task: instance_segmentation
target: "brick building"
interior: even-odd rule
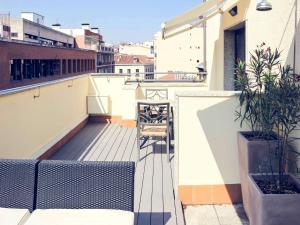
[[[38,83],[87,73],[94,72],[96,71],[96,53],[95,51],[70,48],[64,48],[45,46],[34,44],[24,43],[12,41],[0,41],[0,50],[1,54],[0,61],[0,90]]]

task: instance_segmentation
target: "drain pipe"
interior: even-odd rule
[[[297,46],[297,34],[298,18],[298,0],[295,0],[295,26],[294,30],[295,28],[294,35],[294,48],[293,63],[293,71],[295,75],[296,73],[296,58],[297,54],[296,56]]]
[[[205,15],[203,18],[203,64],[204,72],[207,72],[207,25]],[[205,0],[203,0],[203,3],[207,1]]]

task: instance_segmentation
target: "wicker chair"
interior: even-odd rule
[[[28,209],[31,213],[34,209],[35,183],[36,166],[39,161],[33,160],[15,160],[1,159],[0,162],[0,208],[7,208]]]
[[[38,168],[37,201],[36,208],[39,209],[117,209],[134,212],[134,182],[135,166],[134,162],[95,162],[85,161],[81,162],[77,161],[57,161],[49,160],[49,161],[40,161]]]
[[[137,108],[137,138],[138,156],[138,160],[140,160],[140,152],[141,148],[149,138],[158,137],[164,138],[167,148],[168,160],[169,162],[170,156],[170,103],[145,103],[139,102]],[[142,144],[141,142],[142,139]]]

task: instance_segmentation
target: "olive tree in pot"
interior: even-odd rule
[[[273,51],[262,43],[250,56],[250,61],[249,65],[241,61],[237,63],[236,70],[236,86],[241,92],[239,99],[239,108],[236,112],[237,120],[240,120],[240,126],[246,125],[251,128],[251,132],[240,132],[238,135],[238,141],[240,172],[244,208],[250,220],[251,225],[280,225],[287,224],[300,225],[300,181],[294,176],[287,172],[288,165],[291,165],[297,152],[293,150],[290,143],[293,139],[291,135],[299,124],[300,120],[300,88],[297,78],[292,72],[290,66],[282,67],[280,60],[280,53],[277,49]],[[289,153],[293,151],[293,155]]]

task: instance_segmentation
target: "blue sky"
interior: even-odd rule
[[[61,23],[62,27],[71,28],[79,27],[82,22],[89,22],[93,26],[98,26],[102,33],[106,42],[113,43],[117,43],[121,41],[129,41],[138,42],[152,39],[154,34],[159,31],[161,23],[182,13],[200,4],[203,0],[115,0],[86,0],[82,1],[58,0],[0,0],[0,13],[5,13],[10,12],[11,16],[15,16],[19,17],[21,11],[33,11],[41,14],[45,16],[46,24],[50,25],[57,22]]]

